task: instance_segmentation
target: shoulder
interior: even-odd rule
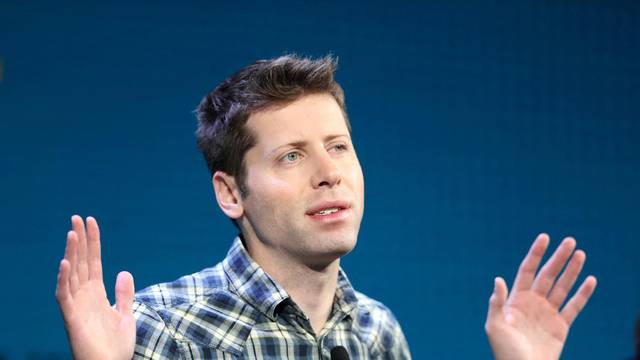
[[[390,309],[382,303],[359,292],[355,291],[356,297],[358,301],[354,321],[356,329],[363,341],[367,343],[373,348],[375,352],[382,355],[386,354],[393,358],[400,358],[398,359],[410,358],[408,347],[406,340],[400,325],[396,318]]]
[[[374,332],[386,331],[386,330],[398,328],[399,324],[391,310],[382,303],[363,294],[357,291],[355,291],[357,302],[356,320],[359,326],[363,329]]]
[[[221,265],[219,264],[214,267],[208,268],[193,274],[181,277],[171,282],[162,283],[150,286],[140,291],[135,294],[135,300],[151,308],[158,309],[165,309],[200,301],[206,298],[217,291],[224,291],[228,289],[228,284]]]
[[[193,352],[199,349],[215,349],[228,353],[239,353],[242,349],[242,339],[247,337],[253,325],[252,319],[256,316],[242,299],[229,289],[229,284],[221,264],[214,267],[205,269],[199,272],[179,278],[175,281],[153,285],[137,292],[135,296],[134,309],[137,325],[137,340],[136,351],[146,351],[150,347],[157,348],[157,343],[166,344],[163,348],[175,350],[164,350],[161,355],[165,357],[187,350]],[[232,334],[221,335],[220,329],[225,329]]]

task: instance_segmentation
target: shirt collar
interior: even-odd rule
[[[275,321],[275,311],[277,306],[283,301],[290,297],[283,288],[278,284],[256,263],[251,258],[244,246],[239,235],[235,239],[226,257],[223,261],[223,268],[233,288],[237,291],[238,295],[271,319]]]
[[[337,287],[335,299],[335,303],[342,312],[346,314],[350,314],[352,310],[356,307],[357,303],[357,298],[354,290],[351,284],[342,268],[340,268],[338,275]]]
[[[232,286],[243,299],[255,307],[273,321],[276,317],[276,310],[279,304],[290,298],[287,292],[258,265],[250,256],[245,248],[240,235],[235,238],[223,264],[224,270]],[[338,275],[335,304],[343,313],[350,314],[357,304],[357,296],[344,271],[340,268]]]

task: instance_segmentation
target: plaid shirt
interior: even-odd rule
[[[134,304],[134,313],[137,320],[137,341],[133,359],[330,359],[330,350],[337,345],[345,347],[351,359],[411,359],[408,346],[399,324],[390,311],[382,304],[354,290],[341,269],[339,273],[337,289],[332,312],[320,335],[316,337],[310,323],[309,319],[291,299],[284,289],[271,278],[250,258],[240,239],[236,238],[226,258],[216,266],[181,278],[173,282],[155,285],[138,292]]]

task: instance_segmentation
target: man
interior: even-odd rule
[[[72,217],[72,230],[68,233],[65,257],[61,262],[56,295],[62,311],[74,356],[78,359],[127,358],[245,358],[268,359],[297,358],[320,359],[344,353],[354,359],[384,358],[393,359],[411,358],[403,333],[391,312],[381,304],[353,290],[340,266],[340,258],[354,248],[364,208],[364,186],[362,173],[352,142],[342,89],[334,80],[335,62],[330,58],[315,60],[286,56],[249,65],[222,83],[200,103],[198,142],[210,170],[218,206],[241,230],[225,259],[220,264],[169,283],[152,286],[134,296],[133,277],[124,271],[117,276],[115,309],[109,306],[102,280],[98,223],[91,216],[85,225],[79,216]],[[497,277],[485,328],[497,359],[558,359],[570,325],[595,289],[595,278],[589,277],[566,305],[559,312],[585,261],[584,251],[575,251],[575,240],[567,238],[536,277],[537,268],[550,240],[542,233],[534,243],[518,273],[512,293],[508,295],[505,281]],[[567,260],[567,268],[553,285]]]

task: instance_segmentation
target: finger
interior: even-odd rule
[[[69,280],[69,287],[71,295],[75,294],[79,287],[79,282],[77,274],[77,246],[78,242],[77,235],[74,231],[69,231],[67,235],[67,245],[65,251],[65,258],[68,262],[70,267]]]
[[[89,275],[89,279],[94,279],[102,281],[101,249],[99,228],[96,220],[92,217],[87,217],[87,254]]]
[[[132,307],[134,298],[134,280],[132,276],[129,272],[123,271],[118,274],[116,281],[115,291],[116,293],[116,307],[119,313],[123,315],[128,315],[133,313]]]
[[[68,307],[68,305],[72,298],[70,292],[69,284],[70,278],[70,264],[68,260],[62,259],[60,263],[55,296],[61,308],[65,311]]]
[[[570,326],[586,304],[596,288],[597,282],[596,278],[593,276],[588,276],[584,281],[574,296],[570,299],[561,312],[561,315],[567,323]]]
[[[493,311],[500,310],[504,305],[507,299],[508,295],[508,289],[505,280],[501,277],[496,277],[494,280],[494,290],[490,299],[490,313]]]
[[[558,275],[559,275],[576,246],[576,241],[570,237],[566,237],[542,268],[535,279],[531,289],[538,294],[546,297],[551,289]]]
[[[88,274],[87,251],[87,244],[85,226],[83,221],[81,217],[75,214],[72,218],[72,226],[78,237],[77,256],[77,272],[79,283],[82,284],[88,280]]]
[[[582,269],[586,259],[585,253],[581,250],[577,250],[573,255],[567,266],[559,279],[553,287],[549,296],[550,303],[557,309],[559,308],[566,299],[569,292],[574,285],[577,278]]]
[[[534,279],[536,271],[547,248],[549,243],[549,235],[542,233],[536,239],[533,243],[528,253],[520,265],[513,287],[513,291],[521,291],[530,289]]]
[[[494,289],[489,301],[489,306],[487,318],[485,325],[485,331],[490,334],[494,325],[500,322],[500,318],[503,314],[503,307],[507,299],[508,293],[508,289],[504,280],[500,277],[496,277],[494,280]]]

